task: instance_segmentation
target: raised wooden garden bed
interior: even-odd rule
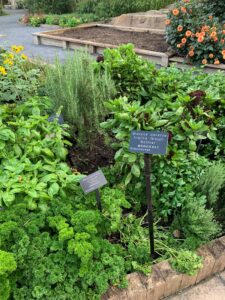
[[[34,44],[50,45],[60,47],[67,49],[75,49],[85,47],[93,54],[101,54],[105,48],[117,48],[120,44],[134,43],[136,53],[162,66],[168,66],[168,61],[171,54],[168,51],[168,46],[163,35],[165,34],[163,30],[157,30],[149,29],[118,26],[102,24],[83,25],[76,28],[62,29],[38,33],[34,33]]]

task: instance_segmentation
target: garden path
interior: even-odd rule
[[[4,46],[4,48],[8,48],[12,45],[24,45],[25,49],[24,53],[31,58],[41,58],[48,62],[52,62],[56,54],[57,54],[61,61],[64,59],[67,51],[56,47],[49,46],[33,45],[33,38],[32,33],[39,31],[46,31],[46,28],[36,28],[20,24],[18,20],[25,14],[25,10],[7,10],[8,16],[0,16],[0,46]]]
[[[182,291],[176,295],[167,298],[167,300],[225,300],[225,270],[221,273],[216,275],[210,279],[203,282],[195,286]]]

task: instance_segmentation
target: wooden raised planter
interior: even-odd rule
[[[38,45],[49,45],[59,47],[66,49],[76,49],[86,47],[91,54],[102,54],[105,48],[117,48],[118,45],[109,44],[101,42],[72,38],[68,37],[58,36],[71,30],[71,28],[67,29],[62,29],[37,33],[33,33],[34,39],[34,43]],[[127,32],[148,32],[154,34],[160,35],[164,35],[165,31],[160,29],[156,30],[155,29],[139,28],[109,25],[110,24],[89,24],[85,25],[81,25],[72,30],[87,29],[98,27],[115,29],[117,30]],[[164,66],[168,66],[169,62],[169,58],[172,54],[168,52],[165,53],[161,52],[152,51],[136,48],[135,50],[137,54],[141,55],[142,57],[146,58],[159,65]]]
[[[210,243],[199,248],[197,252],[203,259],[203,265],[202,267],[195,276],[189,276],[185,274],[179,273],[172,269],[169,263],[166,261],[153,265],[151,275],[145,276],[137,272],[129,274],[127,277],[129,283],[127,289],[119,289],[115,287],[111,287],[108,291],[102,298],[102,300],[117,300],[121,299],[126,300],[158,300],[172,295],[183,289],[190,287],[211,276],[224,270],[225,270],[225,236],[210,242]]]

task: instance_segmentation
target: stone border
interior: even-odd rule
[[[214,274],[225,270],[225,236],[213,241],[208,244],[201,247],[197,250],[198,254],[203,257],[203,265],[202,267],[195,276],[189,276],[185,274],[179,273],[172,269],[168,261],[164,261],[154,265],[153,264],[151,276],[144,276],[143,274],[135,272],[128,275],[127,278],[129,283],[127,289],[119,289],[115,287],[111,287],[108,291],[102,298],[102,300],[158,300],[172,295],[183,289],[187,288],[196,284],[203,280],[208,278]]]

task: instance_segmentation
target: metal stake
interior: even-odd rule
[[[95,191],[96,197],[97,206],[100,212],[102,212],[101,198],[100,195],[99,189],[98,189]]]
[[[146,187],[147,206],[148,212],[149,233],[150,245],[150,255],[152,259],[155,259],[154,242],[154,229],[153,224],[154,226],[153,210],[152,201],[151,182],[151,169],[152,159],[152,155],[146,154],[144,154],[145,169]]]

